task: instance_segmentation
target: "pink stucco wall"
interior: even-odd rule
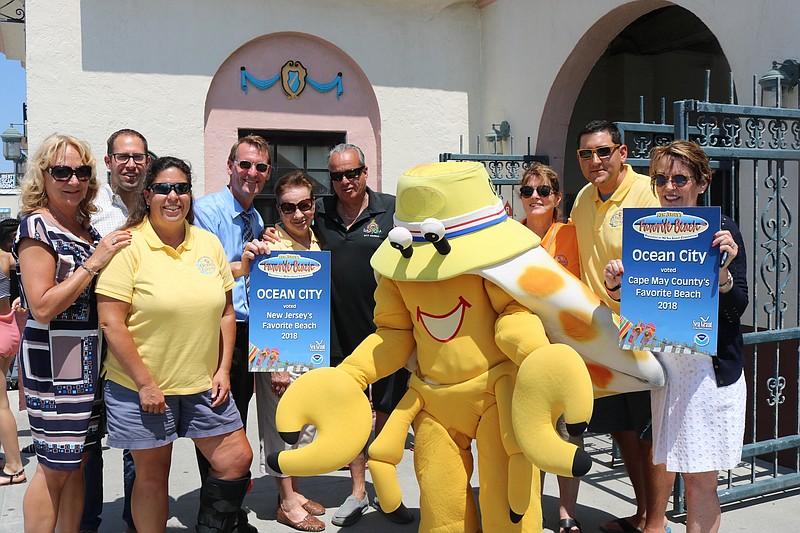
[[[364,151],[369,169],[369,186],[381,191],[380,113],[373,89],[365,74],[353,60],[340,49],[328,42],[308,34],[292,32],[282,32],[263,36],[248,42],[231,54],[218,69],[210,85],[205,104],[205,193],[215,192],[229,182],[225,167],[230,148],[236,140],[239,128],[275,130],[347,132],[347,142],[358,145]],[[249,84],[246,95],[240,87],[241,66],[257,79],[267,79],[277,74],[288,60],[300,61],[307,71],[307,77],[324,84],[335,78],[338,72],[342,72],[344,92],[338,101],[334,90],[321,94],[308,85],[296,99],[288,99],[278,82],[270,88],[262,91]]]

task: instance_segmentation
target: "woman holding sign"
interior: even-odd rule
[[[279,492],[279,503],[277,511],[277,521],[300,531],[324,531],[325,523],[315,517],[325,514],[325,509],[321,504],[311,501],[297,491],[297,478],[280,474],[269,467],[266,460],[268,453],[304,446],[314,439],[314,426],[305,425],[296,445],[287,445],[277,432],[275,419],[278,401],[291,383],[301,375],[297,371],[260,373],[256,373],[256,395],[261,456],[261,471],[275,478]],[[319,251],[320,247],[311,227],[315,211],[315,202],[312,182],[304,171],[295,171],[281,177],[275,186],[276,203],[280,213],[281,222],[275,226],[277,241],[270,244],[271,250],[308,250]]]
[[[650,531],[651,524],[659,524],[652,531],[663,531],[664,513],[674,480],[674,472],[680,472],[686,484],[687,533],[714,532],[719,530],[721,517],[717,491],[717,471],[734,468],[740,462],[743,441],[746,392],[743,371],[744,366],[743,343],[740,327],[740,318],[748,304],[748,292],[744,243],[737,225],[723,214],[721,222],[722,229],[715,234],[712,244],[720,249],[718,329],[717,357],[695,354],[658,353],[667,375],[667,384],[661,389],[652,392],[653,438],[653,463],[664,472],[656,496],[660,516],[648,514],[648,524],[644,531]],[[664,208],[695,207],[710,185],[712,173],[706,153],[695,143],[682,140],[654,148],[651,154],[650,176],[654,191]],[[613,259],[604,270],[606,288],[612,297],[619,298],[621,281],[624,271],[621,261]]]
[[[132,234],[130,245],[117,254],[101,273],[96,287],[99,317],[109,349],[104,368],[106,379],[104,389],[108,423],[108,445],[132,450],[137,472],[132,498],[133,517],[138,531],[163,531],[168,517],[168,483],[173,442],[179,437],[190,437],[211,465],[201,488],[197,532],[231,531],[249,484],[252,452],[234,402],[230,399],[230,368],[235,335],[235,315],[232,303],[233,279],[226,256],[218,237],[193,225],[191,170],[185,161],[170,156],[154,160],[146,173],[142,192],[124,227]]]
[[[580,278],[580,267],[575,226],[560,222],[558,206],[562,199],[558,177],[555,171],[543,163],[533,162],[525,171],[520,182],[519,192],[526,218],[521,223],[540,237],[542,246],[551,256],[576,277]],[[577,533],[581,531],[580,523],[575,519],[580,478],[557,476],[559,491],[559,533]],[[583,448],[583,436],[574,437],[568,434],[563,415],[557,420],[557,428],[562,439]],[[542,472],[542,489],[544,485],[544,472]]]

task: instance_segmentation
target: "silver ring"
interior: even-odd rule
[[[112,238],[112,245],[115,245],[116,243],[116,238]]]

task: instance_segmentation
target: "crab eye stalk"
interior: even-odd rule
[[[388,238],[392,247],[400,251],[403,257],[407,259],[411,258],[413,253],[412,242],[412,235],[408,229],[403,227],[395,227],[388,233]]]
[[[445,228],[440,220],[433,218],[428,218],[421,223],[421,230],[425,239],[433,244],[439,254],[446,255],[450,253],[451,247],[445,235]]]

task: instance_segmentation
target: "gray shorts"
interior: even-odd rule
[[[650,395],[650,391],[639,391],[600,398],[595,400],[592,418],[587,430],[594,433],[609,433],[623,431],[634,431],[641,440],[652,441],[652,430],[651,423],[652,419]]]
[[[243,427],[238,411],[230,396],[227,401],[211,409],[211,390],[189,395],[174,395],[166,396],[167,408],[165,414],[155,414],[142,411],[138,392],[107,380],[105,384],[105,400],[108,430],[108,445],[115,448],[125,448],[135,450],[150,449],[163,446],[175,441],[178,437],[199,438],[228,434]]]

